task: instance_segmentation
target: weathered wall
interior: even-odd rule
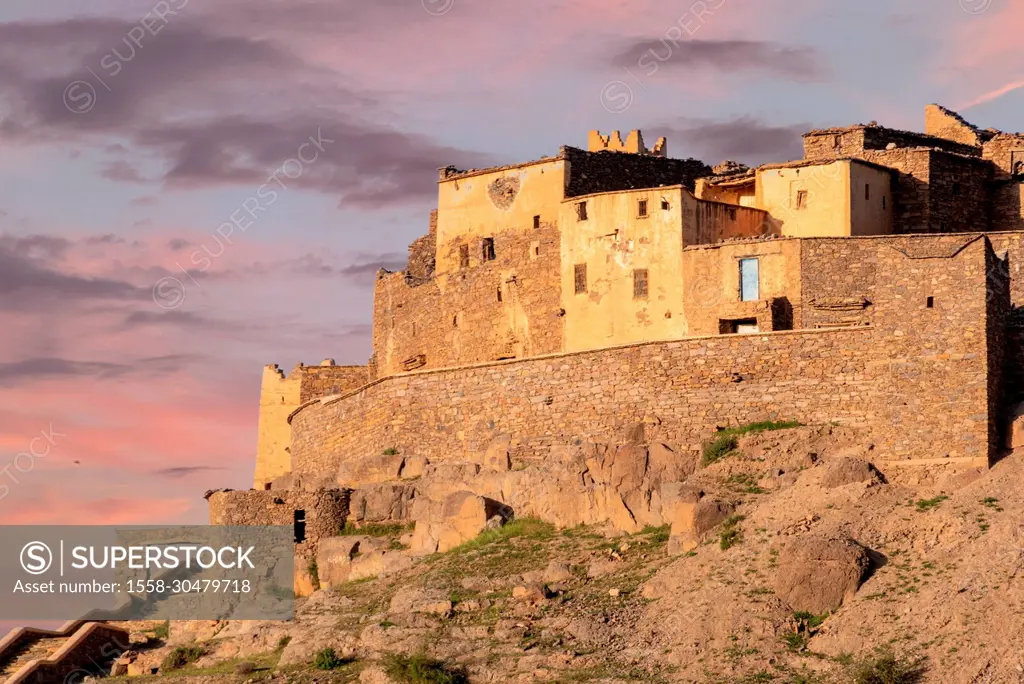
[[[780,223],[782,234],[789,236],[835,236],[848,235],[850,230],[850,161],[837,161],[826,164],[780,168],[758,169],[756,205],[765,210]],[[801,208],[798,200],[798,192],[807,192],[805,203]]]
[[[859,163],[849,163],[849,186],[850,190],[849,209],[849,223],[848,234],[855,236],[886,235],[893,234],[893,172]]]
[[[540,216],[541,223],[552,224],[556,219],[566,186],[567,163],[561,157],[521,165],[448,177],[438,183],[437,238],[436,270],[438,274],[450,274],[461,270],[459,246],[469,246],[469,266],[475,267],[483,264],[482,240],[501,234],[505,236],[528,235],[534,230],[534,216]],[[625,159],[635,156],[605,152],[618,159]]]
[[[431,210],[430,215],[428,233],[412,242],[409,246],[408,265],[406,271],[412,284],[418,284],[433,276],[436,266],[437,228],[437,210]]]
[[[698,200],[687,192],[683,196],[683,245],[706,244],[732,239],[774,234],[778,234],[780,229],[777,222],[764,209],[732,205],[720,202]]]
[[[817,130],[811,131],[803,136],[804,146],[804,158],[808,160],[851,156],[860,157],[863,152],[871,150],[884,150],[891,145],[897,148],[915,148],[924,147],[940,149],[958,154],[980,156],[981,152],[980,148],[954,141],[921,133],[897,130],[875,125]]]
[[[275,363],[264,367],[261,389],[254,485],[258,489],[263,489],[267,484],[291,471],[290,443],[291,431],[287,421],[288,415],[303,403],[312,399],[351,391],[369,382],[369,369],[365,366],[338,366],[328,360],[317,366],[297,365],[287,376]]]
[[[295,529],[296,511],[302,511],[305,524],[305,541],[296,544],[296,555],[314,555],[320,539],[338,535],[346,520],[349,510],[349,491],[340,489],[321,489],[313,491],[296,491],[272,492],[251,490],[245,491],[222,491],[211,494],[209,500],[210,525],[267,526],[286,526]]]
[[[402,274],[380,274],[375,284],[373,352],[380,376],[389,375],[418,367],[433,368],[555,352],[563,348],[560,279],[560,240],[556,213],[537,228],[519,229],[491,232],[495,257],[493,261],[471,260],[469,267],[441,274],[422,284],[410,286]],[[457,259],[462,238],[456,237],[448,243],[449,252],[439,256],[439,261]]]
[[[774,330],[773,312],[770,303],[774,299],[783,300],[777,306],[788,306],[796,316],[790,321],[793,328],[803,327],[797,306],[801,300],[800,279],[800,239],[745,240],[704,246],[689,246],[683,252],[683,275],[684,309],[688,336],[714,335],[719,333],[721,320],[757,319],[760,331]],[[759,301],[740,301],[740,282],[739,259],[752,257],[758,258],[759,278]]]
[[[730,185],[726,182],[716,183],[709,182],[709,179],[698,179],[694,194],[698,199],[748,207],[756,207],[755,177],[751,176],[746,182],[736,182]]]
[[[983,157],[994,165],[990,196],[991,206],[991,229],[996,231],[1011,230],[1024,230],[1024,135],[1016,134],[999,134],[984,144]]]
[[[642,340],[680,338],[685,332],[682,304],[682,274],[681,270],[683,195],[690,195],[680,187],[589,195],[563,203],[560,224],[564,227],[561,244],[561,307],[564,311],[565,351],[591,349]],[[641,297],[634,297],[634,271],[646,268],[648,276],[648,294]],[[577,294],[575,286],[576,265],[586,267],[586,291]],[[586,202],[588,219],[580,221],[576,210],[578,202]],[[647,216],[639,217],[638,208],[640,200],[647,201]],[[669,203],[667,209],[662,208],[662,201]]]

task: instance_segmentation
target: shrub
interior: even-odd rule
[[[202,646],[196,645],[180,646],[172,650],[162,661],[161,666],[161,671],[170,671],[179,669],[198,660],[205,654],[205,650]]]
[[[385,670],[389,677],[405,684],[468,684],[469,680],[464,668],[451,666],[440,660],[434,659],[424,654],[420,654],[409,656],[401,654],[395,654],[387,657],[384,664]]]
[[[738,444],[736,437],[730,434],[720,434],[710,441],[705,443],[703,451],[703,465],[707,466],[720,460],[732,452],[737,448]]]
[[[154,638],[165,641],[169,638],[170,621],[169,620],[162,623],[156,627],[153,631]]]
[[[746,516],[739,515],[729,517],[722,525],[722,531],[720,535],[720,547],[723,551],[728,549],[742,541],[742,532],[738,525]]]
[[[291,635],[283,635],[279,640],[277,646],[277,651],[283,651],[290,643],[291,639]]]
[[[318,565],[315,559],[311,560],[308,566],[308,572],[310,576],[312,583],[314,589],[320,589],[320,582],[318,572]]]
[[[871,657],[866,657],[852,663],[848,669],[853,684],[915,684],[921,681],[927,670],[925,666],[925,658],[910,658],[898,656],[890,651],[881,650]]]
[[[314,659],[313,664],[316,669],[323,670],[334,670],[350,662],[338,656],[333,648],[328,647],[321,650],[316,653]]]
[[[392,447],[393,448],[388,448],[382,451],[382,455],[391,456],[399,454],[397,449]]]
[[[256,665],[250,661],[243,661],[236,664],[235,669],[235,674],[243,675],[250,674],[256,671]]]

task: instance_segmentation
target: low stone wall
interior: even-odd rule
[[[320,539],[337,535],[348,518],[350,491],[337,489],[320,489],[312,491],[261,491],[255,490],[214,492],[209,498],[210,525],[271,526],[283,526],[296,527],[296,511],[301,511],[304,524],[303,541],[296,544],[296,555],[314,554]]]

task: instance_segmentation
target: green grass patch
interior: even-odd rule
[[[922,512],[933,509],[939,506],[942,502],[946,501],[949,497],[944,495],[940,495],[931,499],[918,499],[915,503],[918,511]]]
[[[383,537],[399,537],[408,532],[413,531],[415,523],[406,524],[398,523],[369,523],[357,526],[350,522],[346,522],[339,531],[338,536],[360,536]]]
[[[384,449],[381,453],[386,456],[391,456],[399,454],[398,449],[393,447],[391,448]]]
[[[714,438],[704,444],[702,461],[704,466],[712,464],[726,457],[738,448],[738,436],[762,432],[789,429],[802,426],[798,421],[760,421],[718,431]]]
[[[161,671],[170,671],[182,668],[198,660],[206,654],[205,648],[199,645],[177,646],[162,660],[161,667]]]
[[[348,664],[352,661],[338,656],[333,648],[328,647],[321,650],[316,653],[313,660],[313,667],[319,670],[335,670]]]
[[[554,526],[539,519],[531,518],[522,518],[513,521],[499,528],[484,531],[475,538],[449,551],[450,554],[457,554],[477,549],[499,542],[522,537],[544,540],[550,539],[556,531]]]
[[[292,638],[291,635],[283,635],[279,640],[276,649],[278,651],[283,651],[290,643]]]
[[[464,668],[453,666],[444,661],[432,658],[424,654],[409,655],[399,654],[392,654],[387,657],[383,663],[384,669],[388,676],[395,680],[404,684],[468,684],[469,680]]]
[[[987,497],[979,501],[982,505],[998,512],[1001,512],[1003,509],[998,505],[999,499],[992,497]]]
[[[922,681],[927,671],[925,658],[912,658],[896,655],[891,651],[877,651],[874,655],[855,660],[847,668],[852,684],[915,684]]]
[[[640,534],[647,536],[650,542],[656,544],[668,543],[670,536],[671,525],[657,526],[659,527],[648,526],[643,529]]]
[[[722,525],[722,530],[720,534],[720,549],[724,551],[742,542],[743,535],[739,525],[745,518],[745,516],[738,515],[729,517]]]

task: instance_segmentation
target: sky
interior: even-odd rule
[[[554,155],[561,145],[585,146],[588,130],[643,129],[648,143],[665,134],[670,156],[759,164],[801,157],[800,135],[809,129],[869,122],[920,131],[925,105],[934,101],[958,110],[978,126],[1013,131],[1024,129],[1024,52],[1019,49],[1024,0],[531,0],[46,0],[5,0],[0,6],[0,524],[173,524],[206,522],[206,489],[251,487],[261,374],[264,364],[365,364],[370,353],[373,279],[377,268],[401,269],[409,242],[427,231],[439,166],[482,167]]]

